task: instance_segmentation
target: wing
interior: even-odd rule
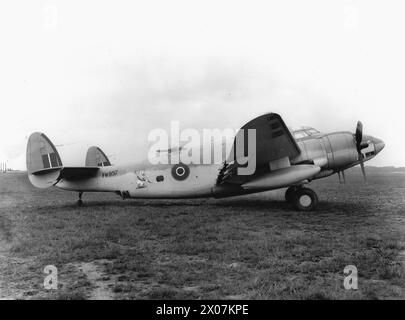
[[[256,147],[255,151],[256,165],[256,172],[266,167],[275,170],[289,165],[289,160],[293,159],[302,152],[279,114],[273,113],[269,113],[258,117],[245,124],[241,129],[245,138],[244,148],[243,152],[236,152],[237,145],[235,140],[230,155],[220,171],[217,180],[217,184],[222,184],[226,182],[240,184],[245,182],[251,178],[251,176],[238,176],[237,172],[238,167],[241,167],[240,163],[245,161],[238,161],[237,154],[244,154],[246,159],[252,158],[252,154],[249,154],[249,149],[246,142],[246,134],[249,129],[254,129],[256,132]],[[231,159],[236,159],[235,161]]]

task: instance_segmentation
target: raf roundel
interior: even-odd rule
[[[188,166],[184,164],[181,163],[174,166],[173,167],[171,172],[173,177],[177,180],[179,181],[183,181],[184,180],[189,176],[190,170]]]

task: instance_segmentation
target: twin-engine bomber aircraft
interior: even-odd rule
[[[66,190],[79,192],[78,205],[82,205],[82,192],[115,192],[123,198],[194,198],[211,197],[220,198],[260,192],[288,187],[284,198],[298,210],[307,211],[312,210],[318,205],[318,197],[314,191],[303,186],[314,180],[337,173],[344,178],[344,170],[360,164],[365,179],[364,162],[372,158],[384,148],[384,141],[370,136],[363,135],[362,123],[358,121],[355,133],[345,132],[322,133],[310,127],[291,132],[277,113],[270,113],[257,117],[246,124],[240,129],[256,129],[255,149],[256,169],[252,175],[238,175],[238,161],[229,161],[229,155],[219,164],[160,164],[154,165],[147,161],[127,166],[113,166],[100,148],[92,146],[87,153],[85,167],[64,167],[55,147],[45,134],[37,132],[31,135],[28,142],[26,160],[29,179],[34,186],[41,188],[53,186]],[[233,148],[237,144],[234,140]]]

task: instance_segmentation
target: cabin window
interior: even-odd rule
[[[164,180],[164,176],[162,175],[160,175],[156,177],[156,181],[159,182],[165,181]]]
[[[306,128],[293,131],[292,132],[293,135],[295,139],[299,139],[314,135],[321,133],[317,130],[313,128],[308,127]]]

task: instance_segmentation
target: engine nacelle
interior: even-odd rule
[[[321,168],[319,166],[307,164],[303,164],[301,165],[293,165],[289,167],[281,169],[276,170],[260,176],[242,185],[242,189],[268,190],[286,187],[300,182],[305,180],[310,179],[320,172]]]
[[[337,133],[329,134],[324,138],[327,139],[326,144],[329,143],[330,148],[330,152],[328,152],[329,166],[330,169],[337,170],[345,167],[356,162],[358,159],[358,155],[354,139],[352,134],[347,132],[341,132]]]

